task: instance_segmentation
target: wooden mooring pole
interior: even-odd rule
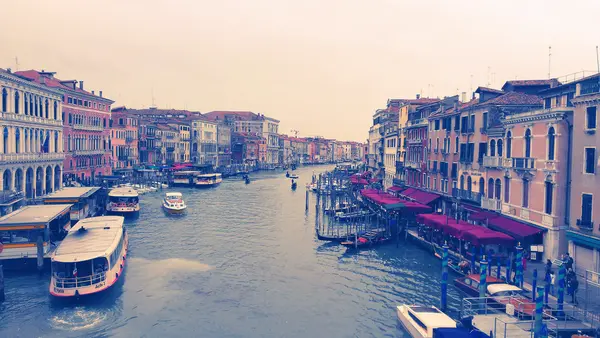
[[[4,301],[5,300],[4,285],[4,278],[3,269],[3,265],[0,265],[0,303]]]
[[[44,260],[43,240],[42,236],[38,236],[37,241],[37,269],[40,274],[43,270]]]
[[[309,192],[310,191],[306,190],[305,199],[305,211],[308,212],[309,206]]]

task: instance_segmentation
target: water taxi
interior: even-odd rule
[[[137,191],[131,187],[118,187],[111,190],[108,195],[108,203],[106,208],[107,212],[113,214],[130,215],[134,215],[139,213],[140,209],[139,200],[139,196]]]
[[[199,174],[195,176],[194,186],[198,187],[214,187],[218,185],[222,182],[222,175],[219,173],[213,173],[211,174]]]
[[[434,306],[402,305],[397,307],[397,316],[403,326],[413,338],[428,338],[434,336],[434,329],[443,328],[456,328],[457,324],[454,320]]]
[[[295,174],[293,174],[289,175],[289,178],[292,179],[298,179],[299,177],[299,176]]]
[[[175,214],[179,214],[184,212],[187,206],[183,200],[181,192],[167,192],[163,201],[163,207],[168,213]]]
[[[116,283],[122,275],[125,268],[128,242],[127,232],[123,225],[124,218],[120,216],[103,216],[89,218],[79,221],[70,231],[51,257],[51,282],[48,290],[52,296],[61,297],[75,297],[93,294],[106,290]]]
[[[183,171],[177,171],[173,173],[173,185],[182,186],[190,186],[194,185],[195,177],[196,176],[200,174],[200,172],[198,171],[185,170]]]

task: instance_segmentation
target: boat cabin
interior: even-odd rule
[[[102,206],[103,204],[101,200],[100,187],[66,187],[51,194],[43,198],[44,204],[48,205],[69,203],[73,205],[70,212],[70,219],[73,224],[85,218],[94,216],[101,213]]]
[[[213,173],[209,174],[199,174],[195,176],[195,185],[198,186],[212,186],[220,184],[222,181],[222,175],[219,173]]]
[[[53,247],[52,243],[62,240],[66,235],[71,226],[70,219],[70,212],[71,204],[58,204],[54,205],[38,205],[26,206],[0,218],[0,244],[2,248],[0,251],[0,260],[4,261],[25,258],[37,259],[37,244],[38,238],[42,238],[44,255],[48,254]]]
[[[140,210],[139,201],[139,195],[136,190],[131,187],[118,187],[113,189],[109,192],[108,197],[107,212],[130,213],[137,212]]]
[[[456,328],[456,323],[454,320],[434,306],[403,305],[397,307],[397,315],[403,325],[410,333],[414,337],[433,337],[433,330],[437,328]]]
[[[199,172],[201,171],[183,170],[181,171],[175,171],[173,174],[173,184],[176,185],[183,185],[190,186],[194,184],[194,178],[201,173]]]
[[[0,191],[0,216],[3,216],[12,212],[20,208],[24,203],[24,199],[25,195],[22,191],[16,192],[12,191],[8,191]]]
[[[117,280],[123,269],[126,252],[127,242],[126,230],[123,225],[124,218],[119,216],[104,216],[88,218],[80,221],[71,229],[66,237],[52,255],[50,293],[55,296],[69,296],[91,294],[109,287]]]
[[[468,274],[470,275],[463,276],[455,279],[454,283],[457,288],[469,295],[475,296],[479,296],[480,274]],[[486,281],[487,285],[495,284],[504,283],[504,281],[500,279],[491,276],[487,276]]]

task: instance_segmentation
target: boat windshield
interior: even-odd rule
[[[108,260],[104,257],[98,257],[93,259],[77,262],[71,262],[67,263],[63,262],[52,262],[52,274],[56,281],[55,286],[63,288],[71,288],[95,284],[104,281],[106,273],[109,267]]]
[[[139,198],[137,196],[135,197],[129,197],[113,196],[109,196],[109,201],[113,203],[122,204],[122,203],[127,204],[136,204],[139,202]]]
[[[182,199],[182,196],[176,195],[169,195],[171,196],[166,196],[166,199],[169,201],[178,201]]]

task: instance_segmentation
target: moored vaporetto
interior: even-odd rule
[[[120,216],[103,216],[88,218],[80,221],[73,227],[52,256],[52,265],[51,281],[49,289],[51,295],[58,297],[75,297],[93,294],[106,290],[115,284],[123,274],[125,267],[128,248],[128,238],[126,230],[123,224],[124,218]]]

